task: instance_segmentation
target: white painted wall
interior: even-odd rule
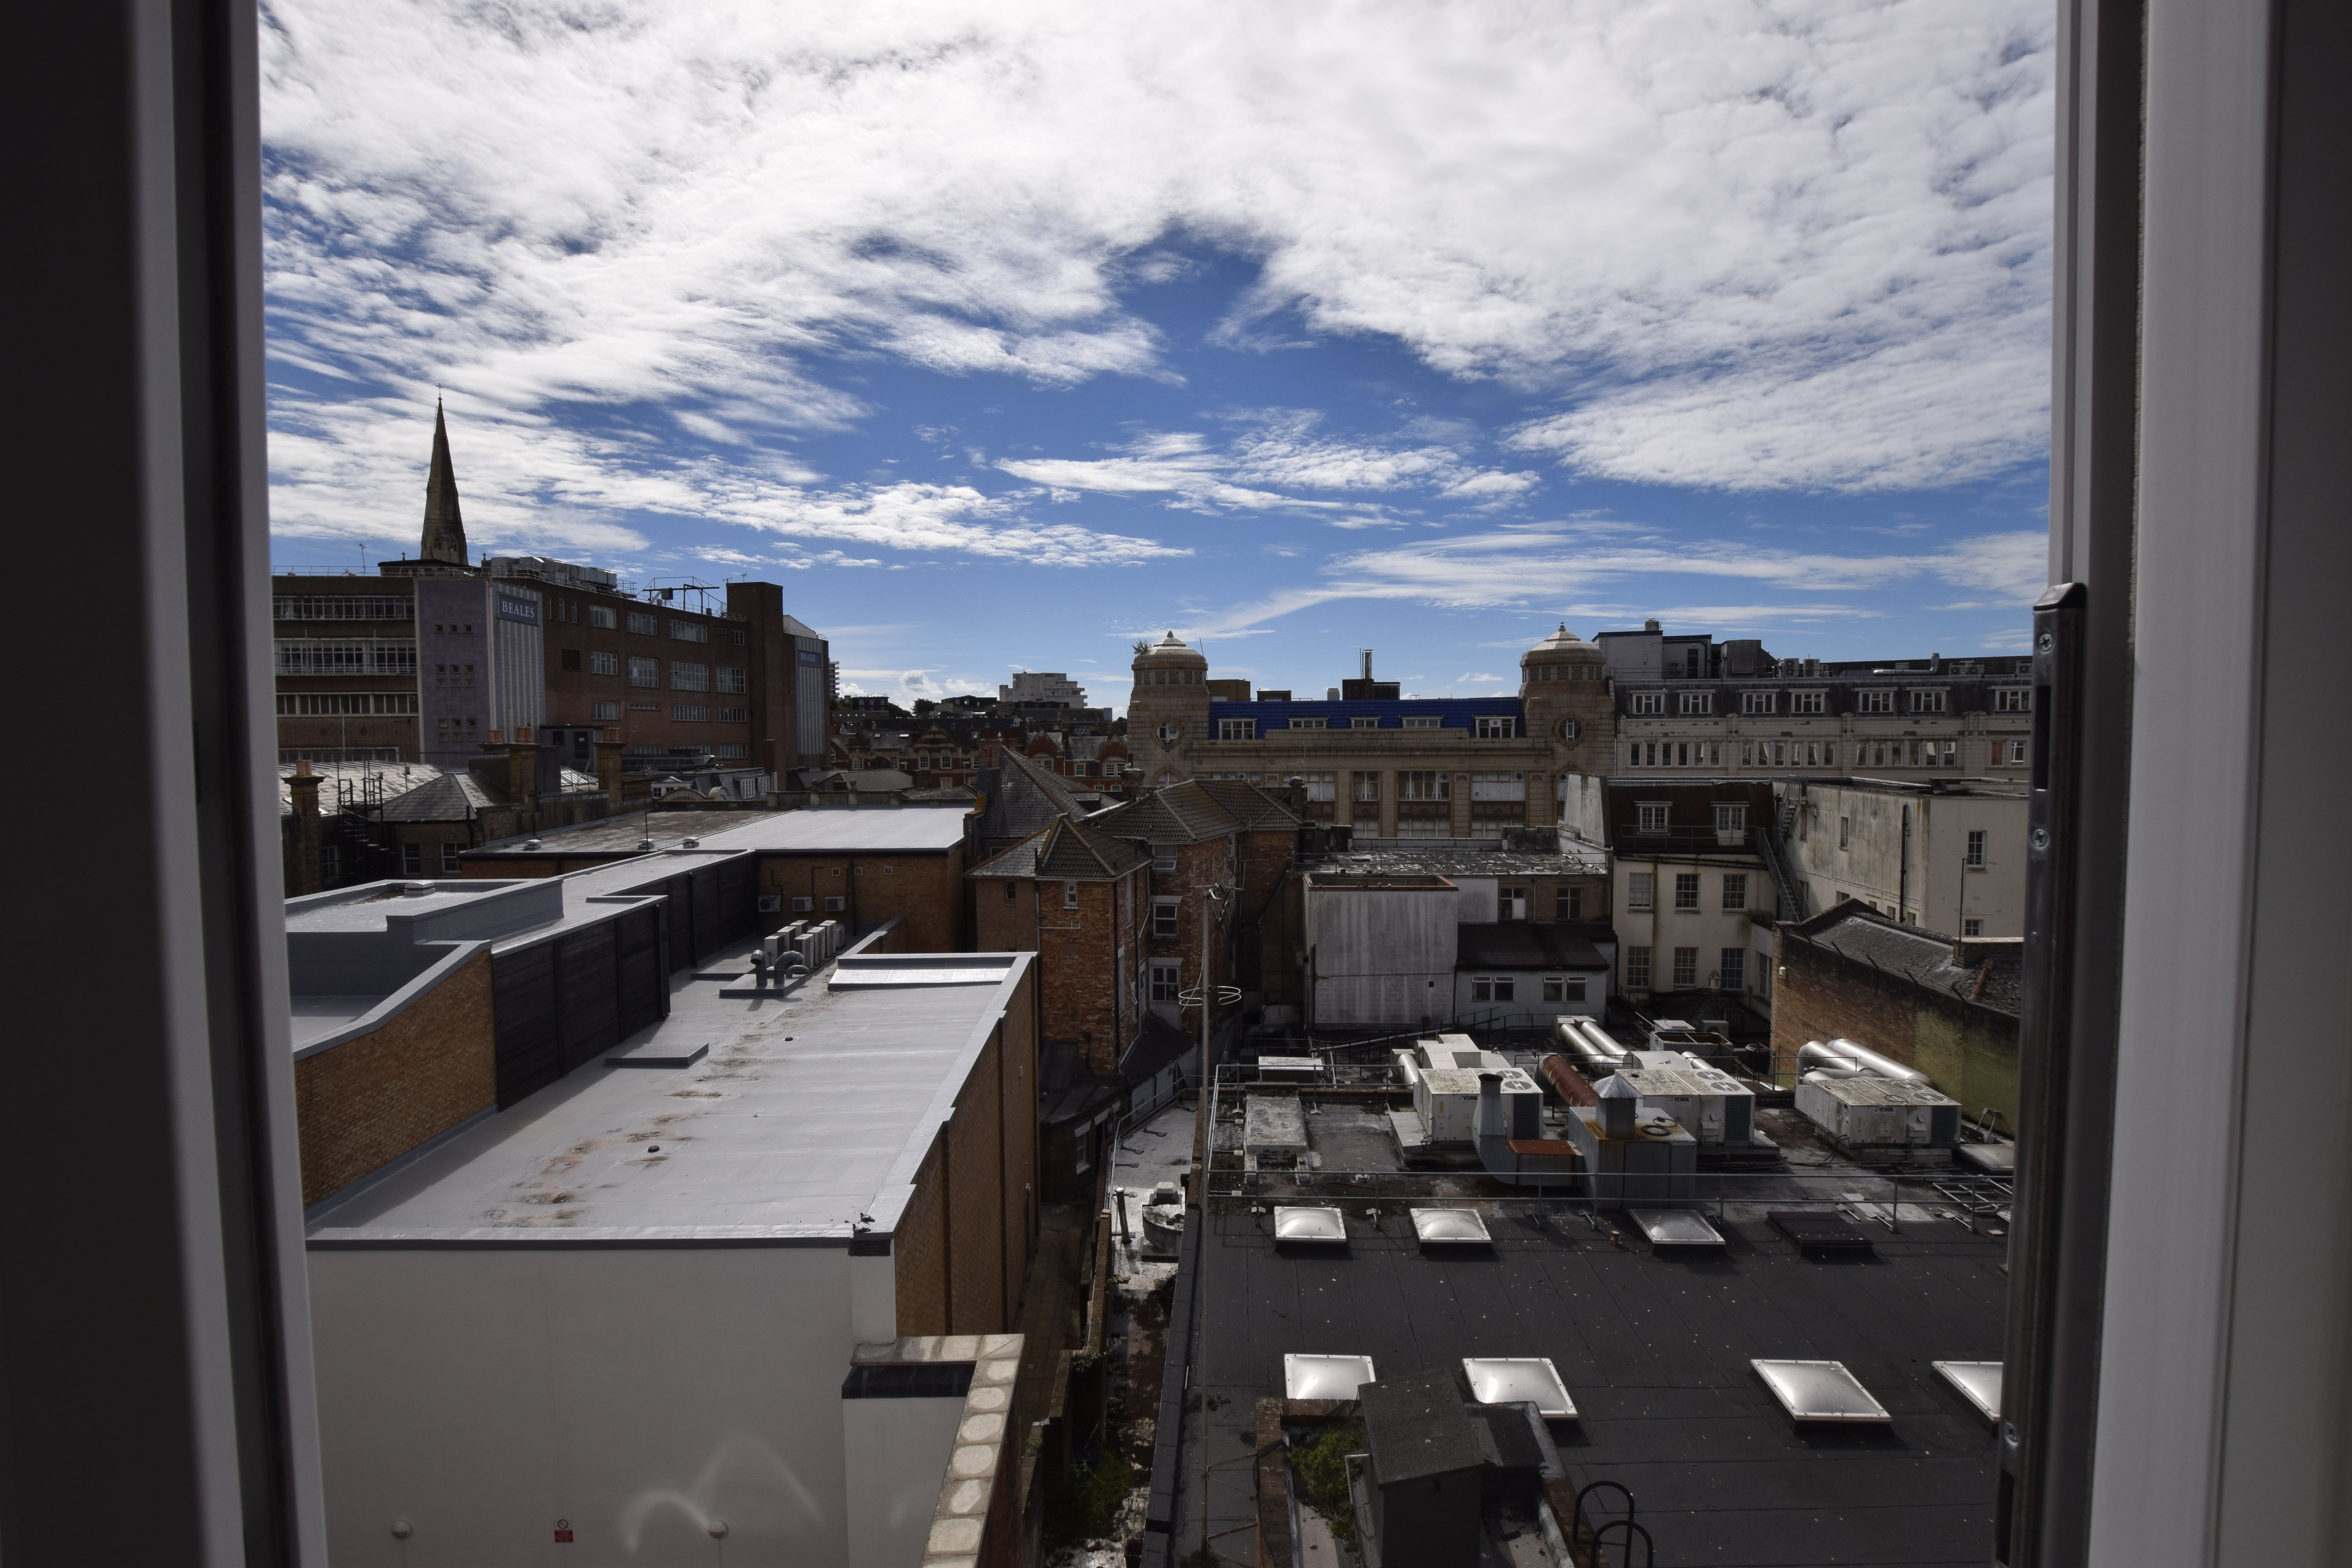
[[[850,1568],[916,1568],[920,1562],[965,1405],[962,1396],[949,1397],[845,1399],[841,1401]]]
[[[1773,898],[1769,877],[1761,864],[1695,864],[1685,861],[1655,861],[1629,856],[1619,859],[1613,877],[1613,926],[1618,941],[1614,974],[1620,990],[1628,988],[1629,948],[1646,945],[1652,949],[1653,965],[1648,994],[1662,994],[1674,989],[1674,950],[1684,945],[1697,949],[1696,985],[1711,989],[1720,970],[1723,949],[1748,949],[1742,989],[1752,998],[1758,990],[1757,949],[1769,947],[1769,935],[1760,942],[1748,910],[1770,914]],[[1673,909],[1675,875],[1696,873],[1699,879],[1699,907],[1696,911]],[[1723,910],[1723,879],[1727,873],[1747,879],[1747,910]],[[1654,908],[1644,910],[1631,906],[1635,875],[1645,872],[1654,877]]]
[[[777,1563],[842,1568],[850,1561],[842,1405],[839,1391],[854,1353],[850,1260],[844,1247],[530,1247],[312,1250],[309,1258],[330,1551],[337,1568],[478,1568],[484,1564],[646,1565]],[[908,1466],[927,1465],[934,1500],[945,1460],[907,1448]],[[575,1542],[554,1544],[556,1520],[570,1520]],[[715,1517],[730,1527],[722,1547],[704,1528]],[[405,1542],[389,1533],[400,1517],[414,1526]]]
[[[1844,897],[1853,898],[1944,935],[1962,935],[1965,918],[1984,921],[1979,935],[1995,939],[2023,935],[2028,802],[2021,795],[1928,795],[1812,783],[1787,844],[1791,872],[1810,884],[1815,912],[1831,907]],[[1986,866],[1979,870],[1963,867],[1970,830],[1986,832]],[[1907,847],[1901,829],[1906,807],[1912,813],[1912,833]],[[1840,847],[1840,822],[1845,823],[1845,845]]]

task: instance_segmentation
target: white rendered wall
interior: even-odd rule
[[[966,1404],[961,1395],[949,1397],[842,1399],[841,1403],[851,1568],[918,1568],[940,1499],[941,1485]]]
[[[530,1563],[665,1565],[761,1563],[843,1568],[849,1561],[840,1389],[854,1355],[849,1259],[843,1247],[523,1247],[310,1251],[309,1258],[330,1550],[337,1568]],[[573,1542],[555,1544],[556,1520],[570,1521]],[[705,1529],[715,1517],[728,1523],[723,1547]],[[404,1542],[389,1532],[395,1518],[414,1527]]]

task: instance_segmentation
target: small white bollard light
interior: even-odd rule
[[[410,1521],[404,1518],[393,1520],[389,1527],[390,1532],[393,1537],[399,1540],[407,1540],[413,1533],[413,1526]]]
[[[729,1534],[729,1526],[723,1519],[713,1518],[707,1522],[706,1531],[715,1540],[724,1539]]]

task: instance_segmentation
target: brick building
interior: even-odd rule
[[[1297,776],[1304,788],[1303,815],[1318,822],[1350,826],[1360,839],[1496,837],[1505,828],[1552,826],[1585,780],[1607,773],[1613,752],[1612,707],[1601,653],[1563,628],[1524,654],[1519,694],[1487,698],[1408,699],[1369,675],[1346,680],[1325,700],[1291,700],[1288,692],[1262,691],[1244,701],[1242,683],[1212,682],[1205,658],[1170,635],[1156,644],[1138,644],[1125,743],[1145,783],[1152,786],[1188,778],[1236,780],[1278,789]]]
[[[1151,854],[1148,847],[1063,816],[972,870],[975,946],[981,952],[1025,952],[1036,953],[1041,1037],[1073,1047],[1080,1071],[1097,1078],[1112,1075],[1141,1033],[1145,1014],[1137,960],[1146,949],[1151,908]]]
[[[1805,921],[1783,924],[1777,932],[1776,982],[1771,1039],[1776,1074],[1793,1074],[1797,1052],[1806,1042],[1849,1038],[1928,1075],[1938,1089],[1959,1102],[1964,1115],[1982,1120],[1989,1110],[2000,1131],[2012,1133],[2017,1124],[2018,1034],[2021,988],[2022,938],[1958,939],[1898,922],[1861,902],[1848,900]]]
[[[495,557],[470,563],[444,416],[437,411],[419,556],[383,563],[377,574],[282,574],[272,580],[280,760],[420,762],[461,769],[482,745],[525,731],[562,752],[566,764],[593,773],[595,740],[609,733],[639,758],[702,757],[782,771],[823,763],[833,686],[828,644],[784,611],[778,584],[749,582],[652,589],[632,597],[610,572],[538,557]]]

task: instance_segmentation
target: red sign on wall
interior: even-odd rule
[[[555,1521],[553,1532],[553,1539],[556,1543],[572,1543],[574,1540],[574,1532],[568,1519],[560,1519]]]

